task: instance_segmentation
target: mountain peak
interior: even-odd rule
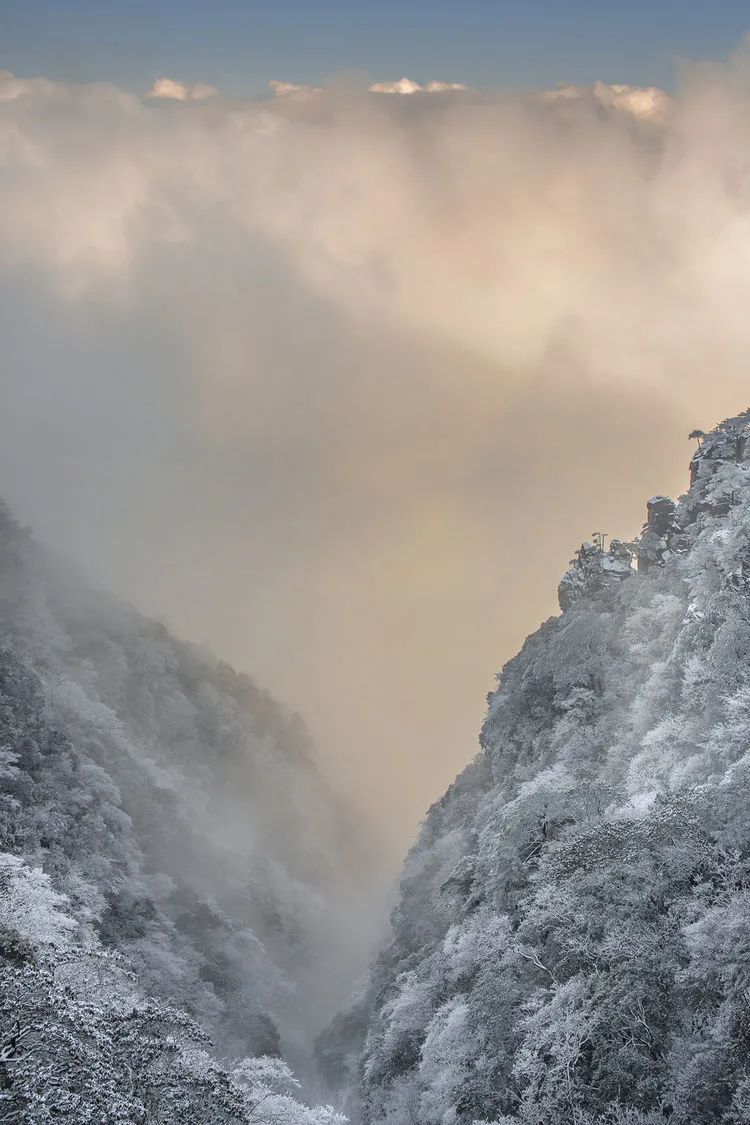
[[[607,548],[605,536],[597,531],[592,542],[585,541],[578,550],[558,587],[558,598],[561,610],[565,611],[581,598],[595,594],[637,574],[646,575],[666,565],[672,557],[687,552],[704,526],[705,519],[726,516],[750,484],[750,409],[720,422],[711,432],[695,429],[688,437],[698,443],[689,465],[690,476],[688,492],[678,502],[661,494],[650,497],[646,503],[646,520],[641,533],[634,541],[628,542],[613,538]]]

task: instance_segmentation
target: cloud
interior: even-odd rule
[[[202,100],[219,94],[216,88],[210,85],[202,83],[183,83],[166,77],[162,77],[155,80],[148,94],[148,98],[161,99],[168,99],[180,101],[189,101]]]
[[[179,85],[163,87],[165,113],[156,113],[152,97],[142,100],[101,87],[27,86],[23,119],[5,118],[5,146],[14,173],[4,196],[0,240],[10,261],[38,259],[70,294],[109,281],[135,286],[144,260],[159,246],[172,255],[199,244],[207,216],[218,209],[240,238],[260,238],[285,257],[293,273],[315,293],[355,320],[376,317],[402,331],[431,334],[521,375],[543,361],[550,348],[569,348],[581,372],[596,380],[661,381],[667,376],[662,352],[679,353],[680,334],[716,333],[702,314],[682,328],[685,307],[695,301],[704,311],[732,277],[737,258],[718,249],[708,199],[715,198],[714,169],[702,152],[718,142],[697,118],[702,95],[689,90],[673,104],[656,92],[597,84],[589,91],[566,88],[539,96],[482,96],[417,105],[406,96],[403,111],[381,113],[355,94],[335,93],[316,100],[307,89],[282,83],[273,102],[220,103]],[[744,318],[721,298],[712,311],[731,335],[744,335]],[[51,107],[63,105],[73,144],[69,151],[56,144]],[[742,224],[742,209],[726,199],[725,221]],[[202,108],[199,115],[180,112],[184,97]],[[700,279],[717,270],[716,286],[706,292]],[[634,134],[624,120],[649,128]]]
[[[425,91],[429,93],[438,93],[456,91],[464,91],[468,90],[468,86],[462,83],[453,82],[449,82],[430,80],[424,87]]]
[[[750,147],[750,71],[742,55],[729,66],[688,70],[675,96],[623,87],[387,98],[331,88],[324,95],[242,99],[135,96],[110,85],[78,85],[0,75],[0,326],[5,351],[0,396],[0,489],[46,537],[84,559],[100,579],[212,646],[304,711],[341,778],[388,819],[387,846],[398,854],[424,808],[471,755],[491,674],[555,603],[555,585],[577,543],[596,525],[627,538],[640,524],[642,497],[681,487],[688,431],[745,406],[750,333],[745,297],[750,281],[750,184],[742,162]]]
[[[540,100],[553,103],[579,102],[583,100],[593,100],[605,108],[621,110],[639,119],[646,120],[663,121],[671,103],[671,99],[664,90],[654,86],[642,87],[620,84],[606,84],[598,80],[590,87],[563,84],[553,90],[541,92]]]
[[[54,93],[57,88],[56,84],[43,79],[23,79],[17,78],[9,71],[0,69],[0,102],[9,102],[25,96],[32,95],[42,96]]]
[[[322,88],[309,85],[298,85],[293,83],[276,80],[270,80],[268,84],[276,97],[290,97],[298,99],[306,99],[322,93]]]
[[[371,93],[409,95],[420,93],[441,93],[455,91],[464,91],[469,88],[462,83],[438,81],[432,80],[422,85],[407,77],[394,81],[377,82],[368,87]]]
[[[410,95],[420,93],[443,93],[463,91],[469,90],[465,84],[453,82],[436,81],[432,80],[422,85],[407,77],[398,80],[372,83],[368,88],[370,93],[379,94],[389,94]],[[272,80],[268,84],[276,97],[289,97],[299,100],[306,100],[323,93],[323,88],[310,85],[300,85],[284,81]]]

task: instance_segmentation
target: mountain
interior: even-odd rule
[[[303,1110],[292,1097],[294,1081],[280,1055],[304,1062],[304,1043],[336,1007],[335,984],[347,975],[346,921],[357,904],[357,833],[317,769],[313,747],[303,724],[247,678],[88,584],[0,508],[0,1122],[263,1121],[293,1122],[334,1121],[336,1115]]]
[[[656,1125],[748,1125],[750,1117],[750,411],[697,436],[689,491],[676,504],[662,495],[648,500],[648,522],[638,541],[584,544],[560,584],[561,615],[546,621],[503,670],[488,705],[477,756],[429,813],[404,868],[390,939],[357,1002],[320,1038],[319,1057],[332,1076],[349,1072],[365,1125],[455,1125],[474,1122],[535,1125]]]

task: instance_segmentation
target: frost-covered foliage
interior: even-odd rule
[[[70,1057],[79,1069],[94,1066],[112,1070],[106,1080],[129,1107],[123,1067],[132,1069],[135,1102],[154,1097],[168,1114],[162,1078],[146,1090],[163,1061],[157,1050],[139,1077],[124,1045],[174,1035],[194,1061],[210,1036],[222,1056],[277,1056],[285,1048],[301,1060],[303,1039],[326,1011],[333,977],[341,978],[343,919],[354,887],[351,826],[317,772],[305,727],[247,679],[196,648],[176,641],[164,627],[88,587],[60,561],[51,557],[0,507],[0,858],[2,1036],[11,1037],[20,1010],[27,1010],[32,1030],[8,1075],[10,1098],[22,1089],[30,1122],[46,1121],[43,1110]],[[119,992],[114,1006],[91,1007],[60,983],[62,947],[66,966],[73,957],[82,972],[107,978],[113,957],[131,974],[139,995],[126,1013]],[[93,1100],[86,1109],[53,1111],[76,1121],[230,1121],[226,1105],[216,1116],[118,1112],[104,1118]],[[274,1090],[253,1120],[305,1124],[330,1118],[302,1116],[290,1094]],[[197,1088],[230,1080],[208,1060],[203,1078],[188,1068]],[[179,1047],[168,1081],[184,1066]],[[250,1098],[242,1082],[230,1098]]]
[[[565,613],[545,623],[503,671],[489,705],[478,756],[431,811],[407,861],[390,942],[373,969],[369,993],[328,1031],[320,1049],[322,1058],[359,1074],[362,1120],[370,1125],[453,1125],[476,1122],[534,1125],[648,1125],[668,1119],[676,1125],[750,1124],[750,462],[744,458],[750,415],[745,413],[704,438],[693,463],[691,491],[677,504],[653,497],[643,538],[634,546],[640,566],[609,579],[602,552],[579,555],[581,574],[566,581]],[[366,1029],[360,1058],[349,1040],[358,1024]]]
[[[146,999],[121,955],[104,948],[94,934],[81,942],[78,923],[67,913],[70,903],[51,889],[49,877],[8,854],[0,857],[0,1121],[41,1125],[67,1121],[75,1125],[184,1125],[189,1122],[217,1125],[345,1125],[345,1120],[328,1107],[308,1108],[292,1095],[299,1085],[280,1058],[246,1058],[222,1068],[210,1051],[208,1035],[190,1015],[166,1003]]]

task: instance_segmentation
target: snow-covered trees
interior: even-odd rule
[[[353,838],[342,811],[317,772],[305,727],[247,679],[114,600],[88,588],[62,561],[48,556],[0,505],[0,1125],[7,1121],[206,1123],[253,1120],[263,1125],[316,1125],[337,1120],[328,1110],[313,1111],[274,1086],[264,1093],[257,1075],[254,1099],[218,1057],[277,1056],[291,1039],[300,1059],[299,1008],[338,976],[346,894],[353,894],[352,868],[339,841]]]
[[[560,586],[563,615],[544,624],[503,671],[481,734],[482,753],[430,813],[407,863],[390,943],[373,969],[369,995],[359,1002],[368,1022],[361,1062],[362,1116],[367,1125],[469,1125],[473,1122],[533,1125],[652,1125],[667,1119],[679,1125],[750,1124],[750,462],[745,460],[750,414],[744,414],[703,437],[694,458],[691,491],[677,504],[655,496],[641,541],[622,549],[622,574],[610,572],[609,552],[586,544]],[[631,551],[642,561],[638,573],[628,565]]]
[[[343,1125],[344,1120],[327,1107],[310,1109],[292,1096],[299,1085],[279,1058],[251,1058],[223,1068],[210,1052],[209,1038],[192,1017],[168,1004],[144,998],[133,973],[119,954],[104,949],[93,934],[81,941],[80,928],[67,912],[70,903],[51,889],[48,876],[11,856],[0,854],[0,1121],[44,1125],[66,1120],[77,1125],[182,1125],[186,1122],[221,1125]]]

